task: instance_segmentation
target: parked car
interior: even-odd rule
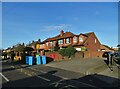
[[[120,53],[118,52],[117,52],[113,54],[113,60],[115,60],[119,65],[120,63]]]
[[[110,55],[109,54],[113,55],[113,53],[111,52],[104,52],[102,56],[106,58]]]

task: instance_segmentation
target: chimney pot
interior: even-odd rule
[[[62,29],[60,32],[60,36],[63,36],[64,32]]]

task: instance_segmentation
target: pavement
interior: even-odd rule
[[[74,72],[80,73],[85,75],[92,74],[97,74],[95,73],[100,74],[106,75],[111,77],[120,78],[119,74],[118,76],[119,69],[115,62],[113,62],[113,71],[111,71],[111,69],[106,65],[105,61],[106,59],[97,58],[95,59],[76,59],[64,60],[57,62],[59,61],[52,62],[47,64],[46,66],[48,66],[62,69]]]
[[[32,66],[24,64],[14,63],[10,63],[4,60],[3,62],[2,60],[2,72],[0,75],[1,76],[3,81],[2,83],[3,87],[56,87],[62,89],[66,88],[70,88],[77,89],[81,87],[91,87],[96,89],[106,87],[119,87],[120,83],[118,72],[119,72],[119,69],[114,62],[113,67],[113,71],[111,71],[109,67],[106,64],[104,60],[105,59],[69,59],[71,60],[67,60],[55,61],[51,62],[45,65],[32,65]]]

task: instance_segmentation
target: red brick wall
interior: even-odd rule
[[[99,41],[95,35],[94,32],[92,35],[91,33],[91,37],[90,35],[87,41],[86,40],[85,46],[88,50],[97,51],[99,48],[100,50],[100,45],[101,45]],[[95,44],[95,40],[96,38],[96,42]]]
[[[62,58],[62,56],[57,52],[52,52],[54,53],[50,52],[46,52],[45,55],[48,57],[50,57],[50,54],[54,54],[55,56],[54,60],[53,58],[54,62],[56,60],[61,60]]]
[[[104,52],[92,51],[85,51],[84,54],[84,58],[102,58],[102,56]]]
[[[76,52],[75,54],[75,58],[78,59],[83,58],[84,53],[82,52]]]

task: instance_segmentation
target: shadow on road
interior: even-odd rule
[[[20,65],[26,64],[18,61],[16,62],[10,62],[12,63],[7,62],[3,62],[2,65],[3,66],[8,66],[10,67],[8,68],[4,68],[3,67],[2,72],[11,71],[17,69],[30,67],[31,65],[25,65],[24,67]],[[52,58],[48,57],[46,59],[46,63],[52,62],[54,60]],[[17,66],[17,68],[11,68],[10,66]],[[34,64],[32,65],[37,65],[38,64]]]
[[[53,58],[47,57],[46,58],[46,63],[52,62],[53,60]]]
[[[15,70],[17,69],[31,67],[29,65],[23,66],[21,66],[21,63],[17,62],[7,63],[9,62],[3,62],[2,64],[3,68],[2,66],[2,72],[5,72]],[[14,68],[10,66],[12,66],[16,67]],[[6,66],[6,68],[3,67]]]
[[[106,64],[107,66],[108,64],[108,60],[104,60],[104,61]]]
[[[55,75],[58,72],[55,70],[53,71],[49,71],[49,72],[34,76],[22,79],[9,82],[4,83],[2,86],[4,88],[8,88],[8,87],[12,88],[15,87],[13,88],[18,87],[18,88],[20,87],[25,88],[32,87],[37,88],[35,87],[44,88],[54,87],[61,89],[78,89],[84,87],[89,87],[97,89],[100,88],[104,88],[109,87],[116,88],[120,87],[119,84],[120,86],[120,80],[115,78],[110,77],[102,75],[95,74],[91,75],[87,75],[83,77],[76,79],[64,79]]]

